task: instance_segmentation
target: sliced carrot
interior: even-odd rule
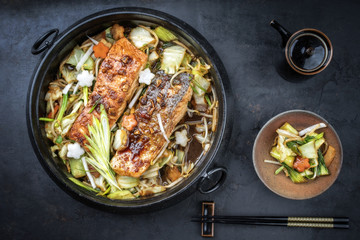
[[[302,158],[299,156],[297,156],[293,165],[295,169],[299,172],[303,172],[307,169],[311,167],[310,166],[309,159],[307,158]]]
[[[50,112],[47,116],[48,118],[52,118],[52,120],[55,116],[59,108],[59,105],[55,105],[55,106],[52,112]]]
[[[106,58],[107,54],[109,50],[109,49],[104,43],[100,42],[97,45],[93,46],[94,56],[97,58]]]
[[[137,126],[138,123],[137,122],[134,114],[131,114],[127,116],[124,116],[122,122],[122,126],[128,130],[129,131],[133,130],[135,126]]]

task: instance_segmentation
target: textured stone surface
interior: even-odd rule
[[[2,0],[0,12],[0,69],[2,86],[0,90],[1,103],[0,126],[0,234],[2,239],[189,239],[200,238],[200,226],[189,222],[190,216],[199,214],[201,200],[215,200],[217,213],[244,215],[325,216],[348,216],[351,220],[351,230],[294,229],[271,227],[217,225],[215,230],[216,238],[222,239],[359,239],[360,209],[358,205],[360,200],[360,151],[358,146],[360,125],[359,115],[360,107],[360,60],[359,39],[360,18],[358,14],[360,6],[357,2],[313,1],[165,1],[60,1],[33,1],[29,2]],[[230,77],[235,97],[235,117],[240,120],[235,122],[228,159],[217,159],[218,164],[229,168],[229,177],[224,187],[209,195],[194,194],[177,205],[161,211],[147,214],[126,216],[104,212],[90,208],[74,200],[56,186],[41,167],[33,151],[27,135],[25,112],[27,90],[32,73],[41,56],[31,56],[30,49],[35,40],[48,29],[57,28],[61,31],[76,21],[94,12],[118,6],[137,6],[153,8],[173,15],[190,24],[208,39],[222,59]],[[329,121],[338,132],[344,147],[344,164],[338,179],[328,191],[313,199],[301,201],[290,200],[279,197],[266,188],[258,178],[253,168],[251,153],[253,141],[262,125],[273,116],[289,109],[306,109],[319,114]],[[280,76],[276,67],[283,57],[278,33],[268,25],[274,17],[291,32],[306,27],[316,28],[326,33],[334,45],[334,59],[324,72],[305,81],[298,82],[286,81]]]

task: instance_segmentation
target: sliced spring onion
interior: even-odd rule
[[[83,165],[83,166],[85,170],[87,176],[90,182],[93,189],[97,188],[96,187],[93,177],[90,172],[88,166],[86,162],[85,157],[83,157],[81,158]]]
[[[88,38],[93,44],[97,45],[99,42],[91,37],[87,36]]]
[[[79,81],[75,86],[74,91],[73,89],[73,94],[76,94],[77,90],[78,90],[80,85],[79,86]]]
[[[277,161],[269,160],[264,160],[265,163],[269,163],[277,165],[281,165],[282,164]]]
[[[101,98],[100,98],[97,100],[96,101],[92,107],[89,111],[88,113],[92,113],[93,111],[97,106],[101,100]]]
[[[154,31],[159,38],[160,39],[163,41],[168,42],[172,41],[177,39],[177,38],[172,32],[161,26],[157,26],[159,27],[156,27]]]
[[[61,144],[63,139],[61,135],[59,135],[56,140],[55,142],[59,144]]]
[[[77,179],[76,179],[72,177],[67,178],[77,185],[84,188],[84,189],[98,193],[99,191],[88,186]]]
[[[134,106],[141,94],[144,87],[144,85],[141,85],[133,98],[130,102],[128,106],[129,110],[130,109]]]
[[[282,166],[275,171],[275,175],[279,174],[284,168],[284,166]]]
[[[304,136],[304,135],[313,131],[317,129],[324,128],[326,127],[326,124],[324,123],[320,123],[313,125],[307,128],[300,131],[299,134],[300,136]]]
[[[61,122],[63,116],[66,110],[68,99],[68,93],[64,94],[63,93],[63,97],[61,106],[58,116],[56,120],[60,122]]]
[[[209,106],[211,106],[212,105],[209,97],[206,93],[205,95],[205,99]],[[212,115],[211,116],[212,118]]]
[[[166,135],[162,122],[161,116],[158,112],[157,117],[160,129],[165,139],[168,143],[170,142],[167,136]]]
[[[90,144],[85,146],[90,150],[87,153],[88,157],[83,158],[90,164],[106,179],[107,183],[111,185],[112,188],[116,189],[121,190],[115,178],[115,174],[111,168],[109,163],[110,159],[110,150],[111,146],[110,135],[111,134],[107,115],[104,106],[100,105],[101,112],[100,116],[100,120],[93,116],[93,122],[92,126],[88,125],[89,136],[85,135],[85,137]]]
[[[84,106],[86,106],[88,101],[88,87],[86,86],[84,86],[83,89]]]
[[[55,119],[43,117],[38,119],[41,121],[51,122],[55,121],[53,120]]]
[[[73,84],[74,83],[70,83],[68,84],[64,87],[64,88],[62,92],[64,94],[68,94],[69,91]]]
[[[89,58],[93,51],[93,43],[86,52],[79,61],[76,66],[76,70],[79,71],[83,65],[87,60]]]

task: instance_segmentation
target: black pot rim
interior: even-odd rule
[[[130,213],[139,213],[148,210],[156,210],[161,209],[178,202],[189,195],[193,191],[196,184],[214,160],[215,156],[219,153],[219,149],[227,146],[230,139],[232,124],[232,112],[228,109],[232,109],[233,101],[232,93],[229,80],[224,66],[214,49],[204,37],[193,28],[185,22],[170,15],[153,9],[132,7],[124,7],[120,8],[115,8],[102,11],[92,14],[76,22],[61,33],[54,43],[42,57],[35,69],[28,88],[26,110],[26,115],[29,137],[37,157],[42,166],[47,173],[59,187],[74,198],[90,206],[113,212]],[[83,191],[74,189],[73,184],[68,184],[62,180],[59,172],[48,165],[39,149],[39,145],[34,134],[38,130],[34,119],[38,117],[33,115],[31,110],[36,103],[33,103],[35,83],[39,80],[39,75],[44,72],[43,68],[47,66],[46,72],[49,66],[45,63],[47,59],[52,54],[52,50],[68,35],[81,26],[92,21],[117,14],[137,14],[165,21],[191,36],[207,54],[211,53],[210,59],[221,82],[224,103],[223,116],[223,126],[220,133],[220,141],[215,143],[211,146],[213,153],[197,175],[184,187],[175,192],[163,200],[159,194],[158,201],[139,200],[140,204],[135,204],[120,206],[102,203],[89,196]],[[35,106],[37,114],[39,106]]]

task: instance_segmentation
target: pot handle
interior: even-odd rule
[[[36,55],[51,47],[55,40],[58,35],[59,31],[58,29],[51,29],[40,37],[33,45],[31,49],[31,53],[34,55]],[[49,41],[45,40],[47,39],[54,34],[54,35]]]
[[[282,38],[282,45],[283,49],[285,47],[287,42],[291,36],[293,34],[291,33],[282,26],[275,20],[272,20],[270,23],[271,26],[277,30],[280,34]]]
[[[213,192],[219,188],[221,186],[222,186],[226,179],[227,175],[227,169],[223,167],[219,167],[215,168],[206,173],[201,177],[197,186],[198,191],[203,194],[207,194]],[[218,172],[221,172],[221,175],[219,179],[215,181],[213,181],[210,176]],[[209,188],[205,189],[203,189],[206,181],[210,181],[213,185]]]

